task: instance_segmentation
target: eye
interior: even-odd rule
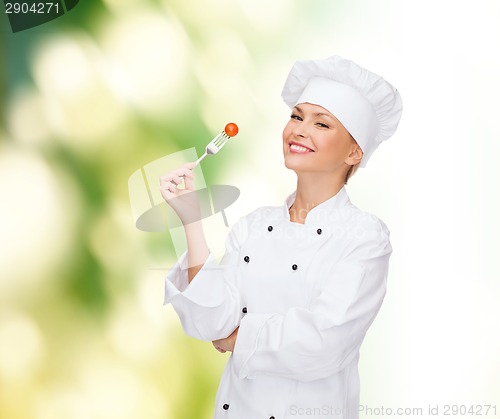
[[[292,119],[294,119],[298,121],[302,121],[302,119],[299,115],[292,113],[290,117]]]
[[[330,128],[329,125],[326,124],[321,122],[318,122],[316,125],[322,128],[328,128],[326,129]]]

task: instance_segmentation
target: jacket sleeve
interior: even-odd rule
[[[264,375],[273,375],[303,381],[310,381],[325,378],[338,372],[348,365],[356,357],[367,330],[377,314],[385,294],[389,258],[392,251],[387,228],[381,221],[372,219],[369,223],[361,223],[355,231],[364,233],[351,239],[343,258],[326,274],[320,293],[308,308],[296,307],[289,309],[285,314],[267,313],[250,313],[242,318],[233,355],[233,364],[236,372],[240,378],[254,378]]]
[[[246,235],[246,226],[245,219],[241,219],[231,230],[226,240],[226,251],[220,263],[216,261],[214,255],[210,253],[205,263],[189,284],[188,279],[187,252],[185,252],[167,274],[165,281],[165,291],[164,304],[171,303],[179,317],[183,328],[187,335],[201,340],[210,341],[227,337],[234,331],[241,321],[241,301],[237,286],[236,273],[237,256],[241,245]]]

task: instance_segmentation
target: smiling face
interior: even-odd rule
[[[338,173],[341,177],[349,170],[350,166],[359,163],[362,157],[362,151],[346,129],[335,116],[321,106],[302,102],[294,107],[289,121],[283,130],[283,150],[286,167],[297,172],[323,172]]]

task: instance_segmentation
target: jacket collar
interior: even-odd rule
[[[328,199],[310,210],[307,214],[305,221],[305,225],[312,222],[321,222],[331,215],[332,212],[348,205],[350,201],[345,187],[342,187],[337,194]],[[289,210],[295,200],[296,192],[295,191],[287,197],[283,209],[284,215],[286,220],[290,221]]]

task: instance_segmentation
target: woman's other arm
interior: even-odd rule
[[[233,353],[234,367],[240,378],[253,378],[263,375],[273,375],[303,381],[309,381],[323,378],[337,373],[346,367],[357,355],[366,332],[378,312],[385,294],[389,259],[392,249],[389,240],[389,233],[385,226],[377,223],[370,222],[359,226],[364,232],[362,239],[354,238],[346,249],[345,257],[338,263],[332,272],[326,273],[318,271],[320,275],[328,274],[328,278],[321,293],[309,307],[293,307],[284,314],[270,313],[248,313],[241,321]]]

